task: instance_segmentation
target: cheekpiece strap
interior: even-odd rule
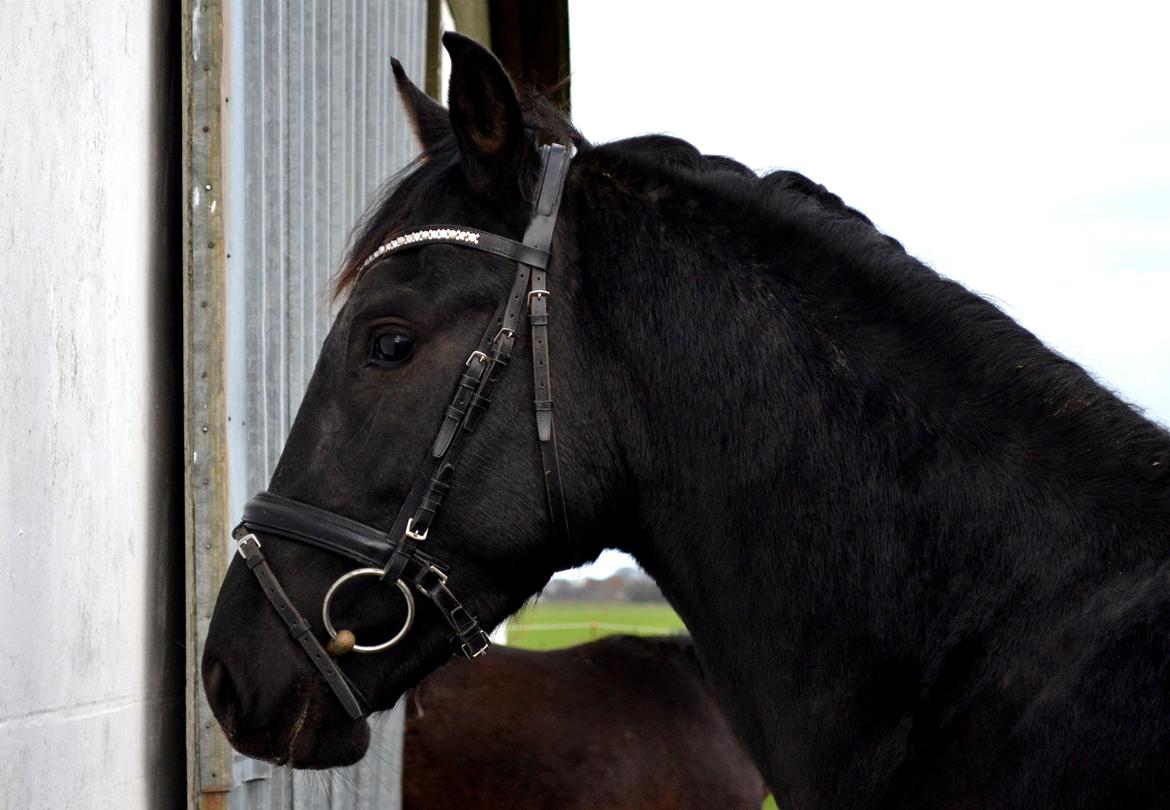
[[[335,660],[329,655],[316,638],[309,624],[294,606],[271,569],[255,535],[245,531],[238,539],[238,551],[259,582],[266,596],[288,628],[291,635],[301,646],[336,696],[349,716],[356,721],[367,714],[360,693],[339,668]]]

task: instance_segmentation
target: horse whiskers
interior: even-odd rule
[[[367,765],[357,765],[310,771],[292,771],[294,785],[312,792],[316,797],[355,798],[361,794],[361,789],[363,782],[367,787],[372,780],[388,795],[398,795],[401,787],[386,777],[386,771],[397,767],[396,761],[385,751],[378,748],[371,748],[364,762],[373,757],[381,767],[372,768]]]
[[[288,772],[294,791],[300,790],[309,793],[315,798],[344,799],[357,797],[362,794],[363,785],[367,790],[371,782],[376,783],[386,795],[398,795],[402,787],[388,776],[399,768],[399,759],[380,744],[376,733],[362,763],[319,770],[300,770],[283,766]],[[378,729],[376,722],[371,729]]]

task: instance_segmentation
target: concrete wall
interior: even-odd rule
[[[177,16],[166,1],[108,0],[102,3],[14,1],[0,10],[0,51],[5,57],[0,89],[0,808],[153,808],[181,806],[183,799],[183,626],[180,279],[177,196]]]

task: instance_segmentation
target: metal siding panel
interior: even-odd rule
[[[283,395],[290,421],[303,395],[306,365],[314,361],[316,352],[305,352],[304,337],[307,321],[304,303],[306,292],[306,274],[311,268],[306,267],[303,253],[305,224],[304,219],[305,195],[304,170],[303,86],[301,79],[302,46],[304,33],[299,16],[304,0],[286,0],[282,5],[283,76],[285,83],[286,105],[282,138],[285,159],[281,169],[286,183],[284,244],[285,252],[282,270],[287,298],[284,303],[287,327],[285,335],[285,362],[287,381]]]
[[[252,92],[247,92],[232,110],[244,133],[244,153],[239,160],[246,178],[244,188],[245,199],[235,206],[248,212],[242,219],[243,242],[236,250],[242,254],[245,274],[245,303],[241,308],[244,313],[256,302],[263,300],[265,285],[263,241],[260,237],[266,226],[265,210],[257,202],[265,196],[262,188],[264,173],[263,122],[265,113]],[[250,493],[263,486],[264,482],[253,461],[257,454],[265,458],[268,453],[268,440],[263,392],[255,390],[255,382],[265,380],[266,352],[256,350],[261,343],[265,328],[265,314],[262,308],[256,308],[247,322],[246,352],[243,361],[245,380],[252,383],[235,386],[245,390],[248,453],[247,488]],[[239,38],[246,44],[240,48],[244,59],[242,88],[247,88],[249,81],[263,82],[263,9],[259,3],[245,3],[242,24],[244,30]],[[253,191],[258,188],[262,189],[258,195]]]
[[[246,451],[231,473],[234,504],[267,485],[330,324],[329,278],[338,265],[351,228],[383,181],[414,159],[416,149],[404,111],[397,100],[389,58],[396,55],[412,76],[421,77],[425,68],[426,0],[407,0],[389,5],[374,0],[260,0],[240,3],[240,12],[227,23],[241,28],[242,99],[236,99],[233,123],[243,129],[240,169],[245,176],[232,203],[241,210],[234,215],[244,268],[243,301],[231,309],[248,317],[243,329],[245,357],[232,363],[234,400],[246,403]],[[368,757],[352,769],[308,776],[236,756],[236,786],[229,799],[232,810],[349,808],[391,810],[400,806],[402,706],[372,719],[374,744]]]
[[[329,106],[330,124],[330,141],[329,158],[331,166],[329,197],[330,223],[330,262],[340,253],[343,243],[336,235],[351,220],[347,204],[348,194],[348,151],[346,141],[345,103],[346,91],[345,40],[348,29],[345,12],[348,0],[331,0],[330,28],[330,102]]]
[[[331,96],[330,75],[330,9],[315,1],[312,5],[313,13],[313,29],[316,33],[314,45],[314,84],[315,102],[313,107],[316,187],[314,195],[314,244],[313,265],[325,274],[333,263],[329,212],[331,208],[328,197],[331,181],[330,133],[329,129]],[[314,337],[320,343],[328,326],[328,312],[324,303],[314,324]]]

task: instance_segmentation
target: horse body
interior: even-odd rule
[[[784,807],[946,806],[946,796],[985,807],[1060,801],[1063,806],[1098,806],[1102,796],[1163,796],[1167,788],[1167,646],[1157,628],[1170,628],[1166,557],[1170,518],[1167,436],[985,302],[920,265],[829,196],[781,189],[770,206],[767,186],[698,170],[678,172],[619,144],[600,148],[595,159],[616,181],[582,180],[575,213],[583,280],[599,299],[584,305],[600,319],[586,334],[623,336],[625,375],[606,393],[620,412],[644,417],[623,422],[617,441],[637,483],[642,534],[628,545],[679,610],[724,701]]]
[[[403,757],[403,810],[422,810],[439,806],[602,809],[631,808],[758,810],[766,794],[763,782],[706,685],[689,639],[617,636],[549,653],[500,647],[482,662],[454,661],[434,673],[408,694]]]
[[[791,172],[756,178],[732,160],[707,158],[675,139],[649,138],[579,149],[567,184],[554,250],[551,345],[557,425],[573,541],[550,546],[532,437],[515,418],[488,417],[470,442],[431,546],[448,560],[477,616],[490,625],[518,608],[554,571],[595,557],[602,539],[635,555],[682,616],[719,698],[783,808],[1065,807],[1156,806],[1170,790],[1170,654],[1165,639],[1170,617],[1170,437],[980,298],[926,268],[822,188]],[[426,222],[455,222],[513,234],[521,233],[533,178],[531,150],[516,129],[522,113],[499,66],[457,39],[449,115],[403,83],[428,159],[383,201],[357,236],[345,283],[351,294],[331,334],[270,488],[377,526],[410,485],[410,461],[424,452],[429,418],[507,283],[493,263],[436,246],[352,273],[386,236]],[[236,742],[263,756],[277,750],[308,766],[361,752],[360,728],[343,723],[290,649],[283,681],[224,689],[235,652],[226,615],[260,615],[255,584],[229,571],[205,651],[205,679],[233,702],[220,716],[266,718],[274,731]],[[448,656],[442,625],[423,611],[412,640],[379,665],[357,661],[352,675],[386,705]],[[361,367],[367,333],[388,319],[409,324],[426,347],[392,379]],[[336,577],[346,565],[274,539],[274,565]],[[523,414],[531,389],[511,379],[497,390],[497,412]],[[384,608],[353,605],[354,627],[395,624]],[[564,124],[537,115],[527,125],[563,140]],[[254,632],[283,636],[279,623],[259,618]],[[323,580],[291,594],[308,604]],[[291,732],[316,728],[317,743]]]
[[[602,299],[584,307],[604,320],[585,333],[624,336],[626,376],[637,390],[607,389],[622,413],[644,414],[617,438],[636,480],[643,534],[628,545],[685,619],[710,674],[784,806],[927,806],[922,790],[944,796],[974,791],[980,806],[1013,806],[1046,795],[1074,807],[1108,786],[1158,792],[1166,785],[1166,720],[1149,721],[1151,708],[1165,718],[1166,644],[1155,630],[1141,644],[1121,642],[1167,611],[1164,560],[1170,520],[1167,436],[982,300],[924,268],[829,196],[779,189],[771,206],[766,185],[696,170],[675,171],[618,145],[621,176],[602,153],[594,159],[621,182],[581,181],[575,210],[583,277]],[[697,291],[696,295],[671,295],[646,289]],[[1126,738],[1110,740],[1105,720]],[[609,239],[613,254],[593,248]],[[1116,678],[1115,697],[1101,687]]]

